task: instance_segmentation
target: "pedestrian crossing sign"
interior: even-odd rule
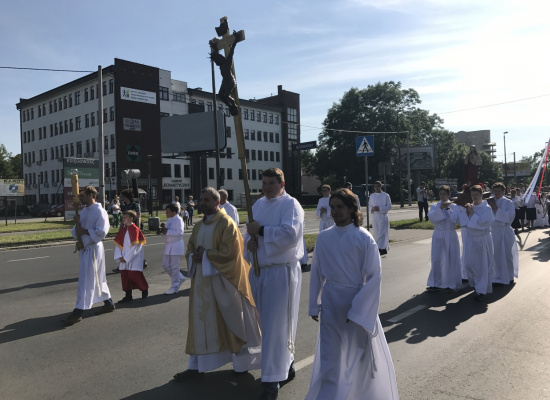
[[[356,137],[356,155],[359,156],[370,156],[374,155],[374,136],[359,136],[361,137]]]

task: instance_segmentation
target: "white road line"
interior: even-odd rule
[[[294,367],[296,371],[297,371],[306,367],[312,364],[314,360],[314,355],[312,355],[300,361],[295,363]]]
[[[48,258],[51,256],[41,256],[43,257],[38,257],[22,259],[10,260],[6,261],[9,262],[13,262],[24,261],[38,259]]]
[[[392,318],[387,321],[389,322],[396,323],[405,318],[427,307],[426,305],[419,305],[411,309]]]
[[[430,239],[426,239],[418,241],[413,242],[413,244],[430,244],[432,242],[432,238],[428,238]]]

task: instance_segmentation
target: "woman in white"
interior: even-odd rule
[[[331,212],[336,225],[319,234],[312,264],[309,303],[309,315],[316,321],[321,320],[310,387],[305,400],[345,400],[360,399],[395,400],[399,398],[393,364],[378,313],[381,281],[381,263],[377,245],[370,233],[362,227],[362,216],[353,193],[346,189],[340,189],[331,195],[330,202]]]
[[[329,228],[334,225],[334,221],[332,217],[330,212],[329,201],[330,196],[331,188],[330,186],[325,184],[321,187],[323,197],[319,199],[316,211],[316,215],[321,219],[319,226],[319,232]]]

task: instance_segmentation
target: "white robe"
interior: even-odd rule
[[[441,201],[432,205],[428,214],[429,221],[434,224],[434,231],[432,236],[431,253],[431,268],[427,283],[427,286],[431,287],[456,289],[461,283],[462,278],[461,269],[460,246],[459,240],[455,228],[460,216],[459,206],[450,203],[449,210],[441,210]]]
[[[515,217],[515,211],[514,202],[504,197],[502,197],[496,201],[498,209],[494,215],[494,221],[491,226],[494,249],[494,253],[495,267],[492,282],[497,283],[508,284],[518,277],[519,258],[518,247],[513,229],[511,225]]]
[[[543,204],[539,201],[538,200],[535,206],[536,210],[536,219],[533,226],[536,227],[544,227],[545,225],[544,210]]]
[[[334,225],[334,221],[331,214],[331,210],[329,204],[330,196],[326,196],[328,197],[323,197],[319,199],[318,204],[316,210],[316,214],[321,220],[319,226],[319,232],[329,228]],[[327,212],[321,213],[321,208],[325,208]]]
[[[239,217],[237,208],[231,204],[227,201],[222,205],[221,203],[219,206],[220,209],[224,209],[228,215],[232,218],[235,223],[239,226]]]
[[[492,278],[494,266],[494,249],[491,231],[491,226],[494,220],[493,212],[491,208],[485,200],[479,205],[473,205],[474,214],[470,217],[465,212],[461,214],[461,226],[466,227],[467,234],[465,238],[463,236],[463,255],[464,265],[467,273],[470,286],[475,288],[478,294],[492,293]]]
[[[137,243],[132,246],[128,231],[126,232],[122,249],[115,245],[114,250],[114,261],[119,263],[119,270],[139,271],[143,272],[144,249],[142,244]],[[120,257],[124,258],[125,262],[120,262]]]
[[[369,197],[369,211],[372,215],[372,224],[373,232],[372,234],[380,250],[381,249],[387,249],[389,242],[389,228],[390,230],[389,220],[387,214],[390,211],[392,206],[390,197],[387,193],[383,192],[379,193],[372,193]],[[378,206],[381,209],[378,211],[371,211],[374,206]]]
[[[166,255],[176,255],[180,256],[185,254],[185,247],[183,239],[185,225],[181,217],[177,215],[173,217],[168,219],[165,225],[167,231],[164,235],[166,239],[166,243],[164,253]]]
[[[77,299],[75,308],[84,310],[92,308],[92,304],[107,300],[111,297],[106,278],[105,267],[105,255],[102,241],[109,232],[109,219],[107,213],[98,202],[84,208],[80,213],[80,221],[81,227],[88,230],[89,235],[82,235],[82,241],[84,245],[84,249],[79,251],[80,264]],[[71,233],[76,240],[75,227],[73,227]]]
[[[252,207],[254,220],[264,227],[264,236],[258,236],[258,249],[257,253],[260,269],[260,275],[256,277],[253,268],[250,269],[249,278],[252,292],[260,317],[260,324],[262,331],[262,374],[261,378],[263,382],[279,382],[287,379],[289,368],[294,359],[294,348],[302,279],[301,274],[300,261],[304,254],[303,226],[304,212],[299,202],[284,192],[281,196],[271,199],[261,198]],[[245,257],[252,264],[252,253],[248,251],[247,244],[251,236],[246,232],[245,239]]]
[[[319,234],[312,264],[309,303],[309,316],[320,315],[320,326],[310,387],[306,400],[353,400],[357,399],[394,400],[399,398],[393,364],[382,326],[378,316],[381,281],[381,264],[378,248],[372,236],[363,228],[355,227],[353,223],[343,227],[335,226]]]

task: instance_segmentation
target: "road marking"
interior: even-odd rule
[[[411,309],[392,318],[387,321],[389,322],[396,323],[405,318],[427,307],[426,305],[419,305]]]
[[[10,260],[6,261],[9,262],[13,262],[24,261],[38,259],[48,258],[51,256],[41,256],[43,257],[38,257],[22,259]]]
[[[300,361],[295,363],[294,367],[296,371],[297,371],[306,367],[312,364],[314,360],[314,355],[312,355]]]
[[[413,244],[429,244],[433,241],[432,240],[431,238],[427,239],[426,239],[418,241],[413,242]]]

